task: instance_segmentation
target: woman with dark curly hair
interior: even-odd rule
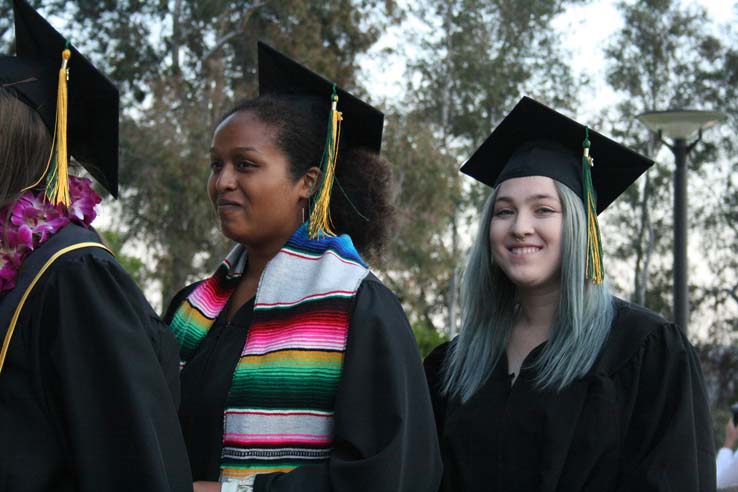
[[[188,448],[196,490],[239,491],[436,491],[440,478],[440,459],[429,397],[417,348],[402,308],[392,293],[370,272],[359,251],[369,257],[381,251],[391,213],[389,164],[378,156],[384,115],[264,44],[259,44],[260,97],[239,104],[222,118],[213,133],[208,190],[224,236],[238,243],[212,277],[184,288],[173,300],[166,316],[180,344],[182,394],[180,420]]]

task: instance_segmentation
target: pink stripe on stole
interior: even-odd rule
[[[253,324],[260,329],[270,331],[274,328],[285,329],[302,329],[323,332],[338,331],[345,330],[349,320],[348,316],[295,316],[288,319],[276,321],[256,319]]]
[[[218,314],[218,313],[227,300],[230,294],[230,291],[217,289],[211,284],[208,282],[201,290],[198,286],[188,297],[188,301],[197,308],[205,313],[209,317],[213,317]]]
[[[332,344],[340,341],[347,337],[345,333],[333,333],[320,336],[312,333],[307,333],[297,332],[295,333],[288,333],[262,334],[255,335],[249,339],[249,343],[254,343],[268,345],[274,343],[279,343],[291,340],[299,340],[300,342],[307,343],[314,342],[319,344],[323,341]]]
[[[333,343],[327,342],[321,343],[309,342],[302,342],[291,340],[280,343],[268,344],[249,344],[247,348],[242,351],[242,356],[255,355],[264,355],[265,353],[280,350],[300,349],[315,350],[319,350],[342,351],[345,347],[345,340],[338,341]]]
[[[330,327],[322,326],[307,326],[295,325],[287,326],[283,328],[278,326],[266,327],[259,323],[255,323],[251,328],[253,334],[250,338],[254,340],[263,340],[268,341],[281,339],[287,337],[298,336],[310,338],[335,337],[345,336],[346,330],[345,326]]]
[[[343,295],[350,296],[354,295],[355,291],[336,290],[334,291],[329,291],[321,293],[312,294],[308,295],[296,300],[288,302],[265,303],[261,302],[255,305],[255,309],[270,307],[281,306],[290,306],[301,303],[303,301],[315,298],[327,297],[337,295]]]

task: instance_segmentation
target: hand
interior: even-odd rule
[[[221,492],[221,485],[219,482],[197,481],[193,483],[194,492]]]
[[[738,440],[738,428],[734,425],[733,420],[731,415],[728,420],[725,430],[725,440],[723,446],[724,447],[732,450]]]

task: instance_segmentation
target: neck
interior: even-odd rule
[[[520,310],[517,317],[517,324],[524,328],[544,332],[547,334],[554,319],[559,302],[560,296],[560,290],[558,286],[553,287],[531,290],[519,291],[520,303]]]
[[[275,256],[294,233],[299,228],[300,224],[298,223],[292,228],[288,229],[284,236],[278,240],[260,244],[246,244],[248,255],[248,260],[245,274],[247,278],[254,278],[259,279],[264,269],[269,262]]]

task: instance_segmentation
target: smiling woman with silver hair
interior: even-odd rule
[[[467,266],[462,287],[462,329],[458,338],[437,348],[425,361],[444,461],[443,491],[472,490],[499,491],[709,491],[715,488],[712,434],[700,367],[694,350],[679,329],[654,313],[611,296],[605,283],[597,213],[607,208],[652,162],[531,99],[523,98],[461,170],[495,189],[487,202]],[[589,155],[590,146],[598,159],[596,166]]]

